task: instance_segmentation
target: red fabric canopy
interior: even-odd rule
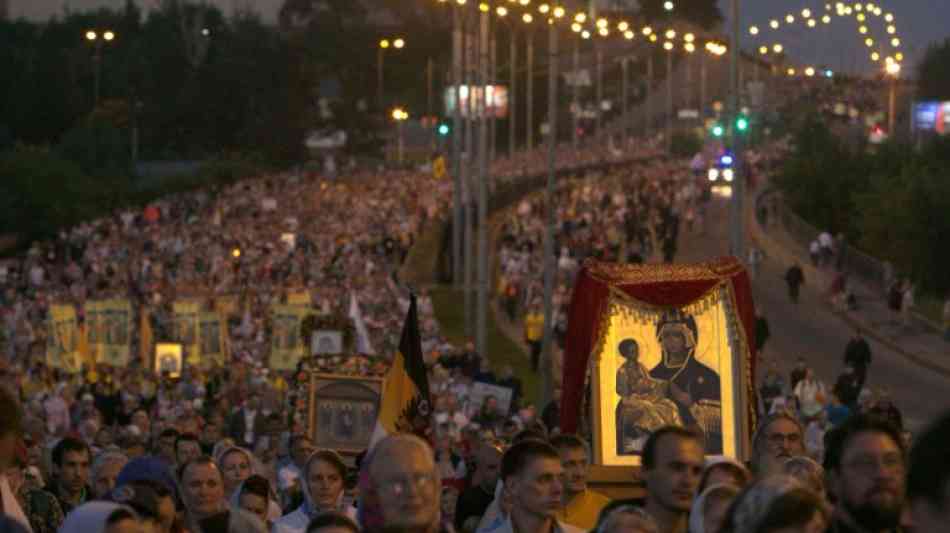
[[[744,328],[749,347],[750,378],[755,375],[754,332],[755,315],[748,275],[743,265],[735,257],[725,257],[707,263],[670,265],[620,265],[587,260],[577,277],[569,311],[563,370],[560,415],[561,430],[565,433],[576,433],[583,400],[588,361],[595,344],[601,321],[605,316],[610,290],[619,290],[634,299],[653,306],[675,308],[687,306],[700,298],[720,282],[727,282],[731,284],[736,301],[737,312]],[[747,408],[750,428],[754,427],[755,407],[752,401]],[[751,378],[745,386],[752,388]]]

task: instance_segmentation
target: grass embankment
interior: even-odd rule
[[[526,401],[532,403],[538,408],[539,375],[532,371],[528,356],[517,343],[513,342],[501,329],[495,320],[494,313],[489,312],[487,326],[487,356],[496,375],[506,365],[510,365],[517,377],[521,379]],[[464,297],[462,291],[443,286],[432,288],[430,292],[436,316],[444,335],[449,341],[458,346],[464,345],[468,338],[465,334],[464,308],[462,304]]]

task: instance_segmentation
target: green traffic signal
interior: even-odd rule
[[[741,133],[747,130],[749,126],[749,122],[747,117],[742,116],[737,119],[736,124],[737,128]]]
[[[447,136],[450,132],[450,127],[446,124],[440,124],[438,127],[438,134],[442,136]]]
[[[724,129],[722,125],[718,124],[716,124],[712,129],[712,134],[716,137],[722,137],[724,134]]]

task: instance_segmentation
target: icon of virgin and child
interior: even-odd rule
[[[634,338],[622,339],[617,348],[624,362],[616,373],[616,393],[620,398],[616,410],[617,455],[636,455],[640,453],[649,434],[663,426],[672,425],[687,427],[701,432],[705,438],[707,454],[722,454],[721,403],[720,378],[716,372],[697,359],[698,330],[694,316],[675,310],[671,310],[663,313],[656,325],[656,336],[662,351],[661,361],[649,371],[640,361],[640,346]]]

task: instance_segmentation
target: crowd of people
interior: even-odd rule
[[[431,444],[415,435],[395,434],[382,439],[351,468],[343,457],[333,450],[316,450],[307,436],[296,436],[289,449],[265,462],[224,438],[207,450],[207,438],[163,432],[150,441],[144,455],[134,458],[71,435],[61,439],[50,449],[51,471],[46,481],[38,477],[44,445],[26,438],[20,402],[6,387],[0,389],[0,495],[3,503],[0,527],[5,532],[122,533],[236,532],[241,533],[437,532],[522,532],[675,533],[894,532],[933,533],[944,531],[950,506],[950,463],[944,459],[950,440],[950,413],[937,421],[910,447],[893,423],[872,414],[855,414],[825,435],[822,460],[808,456],[809,430],[790,411],[778,410],[759,422],[751,441],[751,461],[747,464],[725,456],[704,457],[702,437],[687,428],[669,425],[655,430],[645,442],[638,477],[628,480],[640,488],[623,499],[612,499],[592,488],[590,445],[577,435],[547,433],[542,426],[526,428],[505,441],[489,431],[464,435],[466,468],[458,479],[447,479],[446,463],[444,443]],[[267,478],[275,472],[280,479],[295,479],[289,487]]]

